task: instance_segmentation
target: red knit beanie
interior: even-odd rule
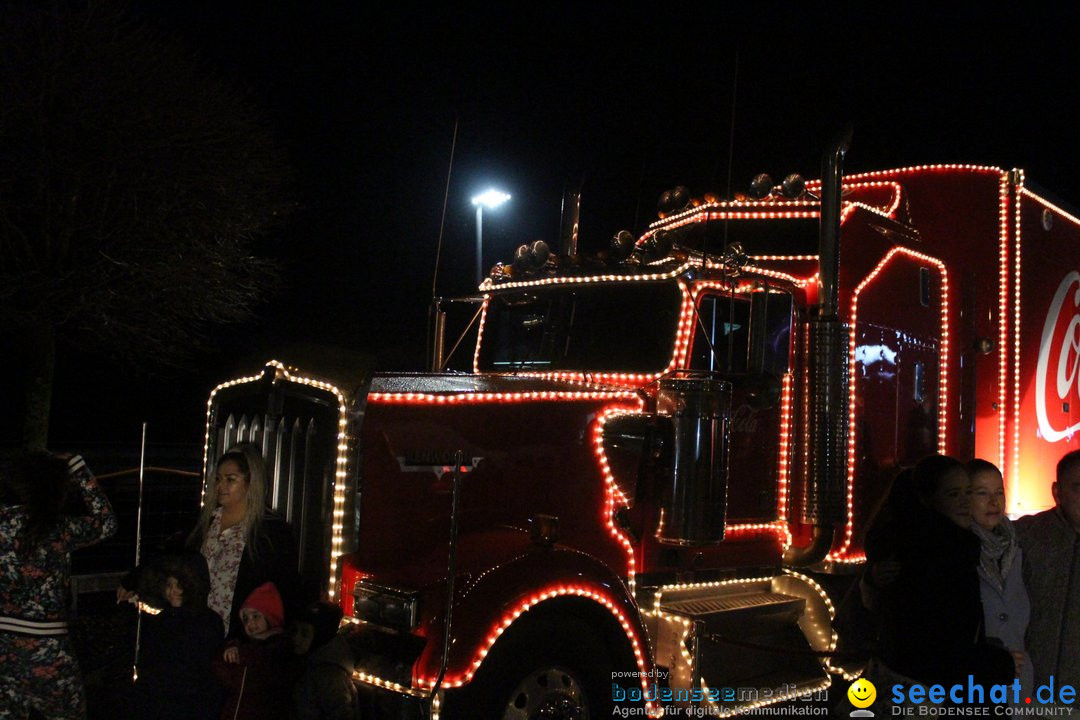
[[[241,610],[248,608],[256,610],[264,615],[270,628],[277,628],[283,626],[284,616],[284,611],[282,599],[275,585],[271,582],[267,582],[255,589],[247,598],[242,605]]]

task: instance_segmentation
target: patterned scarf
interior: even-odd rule
[[[1001,522],[990,531],[975,523],[970,524],[972,531],[979,537],[981,545],[980,566],[989,580],[1000,590],[1004,591],[1004,584],[1018,547],[1015,529],[1011,521],[1006,517],[1002,517]]]

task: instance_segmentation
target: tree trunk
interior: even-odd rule
[[[25,398],[25,409],[23,421],[22,442],[27,449],[38,449],[47,447],[55,362],[55,329],[47,325],[37,325],[26,330],[22,337]]]

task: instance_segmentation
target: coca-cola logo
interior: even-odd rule
[[[757,422],[756,411],[747,404],[741,404],[734,412],[731,417],[731,423],[730,428],[731,432],[742,433],[755,433],[757,430]]]
[[[1036,410],[1040,434],[1047,442],[1055,442],[1072,436],[1080,427],[1080,423],[1069,425],[1069,419],[1060,419],[1061,411],[1057,424],[1066,427],[1055,427],[1048,414],[1048,400],[1055,404],[1051,407],[1060,408],[1070,400],[1080,403],[1080,386],[1077,375],[1080,370],[1080,272],[1073,271],[1067,274],[1059,286],[1048,309],[1042,332],[1036,377]],[[1054,394],[1048,396],[1048,381],[1052,387]]]

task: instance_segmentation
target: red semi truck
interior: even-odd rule
[[[238,439],[260,442],[272,467],[271,503],[298,531],[301,574],[343,609],[358,660],[356,682],[382,717],[593,718],[634,711],[656,716],[675,708],[725,715],[818,692],[857,669],[832,656],[837,596],[861,564],[866,528],[898,468],[932,452],[990,459],[1004,470],[1010,513],[1030,513],[1053,505],[1048,489],[1057,457],[1080,446],[1080,219],[1030,188],[1021,171],[966,165],[926,166],[842,176],[843,143],[828,153],[821,179],[786,197],[692,203],[666,214],[638,239],[619,234],[605,258],[570,261],[529,246],[484,282],[472,373],[374,374],[348,355],[268,363],[260,372],[219,385],[208,400],[206,462]]]

